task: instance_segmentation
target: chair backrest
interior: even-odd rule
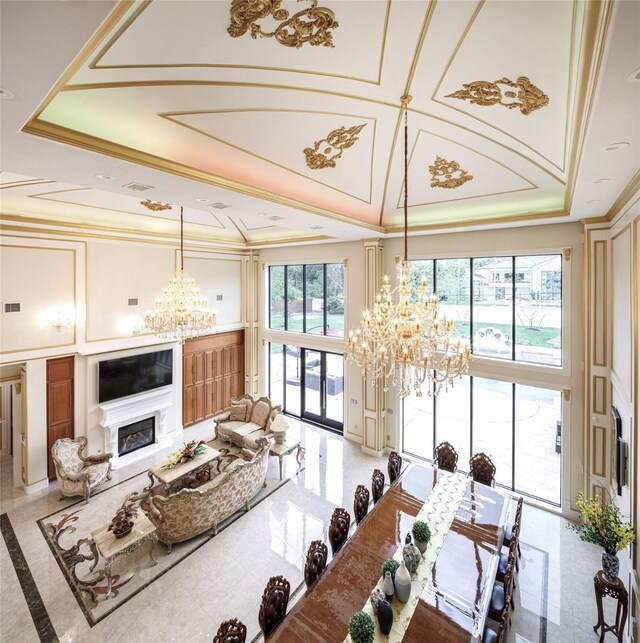
[[[470,471],[475,482],[479,482],[492,487],[495,479],[496,467],[488,456],[485,453],[481,452],[472,456],[469,461]]]
[[[70,473],[74,474],[80,472],[84,466],[84,462],[80,453],[86,448],[87,442],[87,438],[83,436],[74,439],[68,438],[59,439],[55,441],[51,448],[51,454],[57,471],[62,475]]]
[[[368,511],[370,496],[369,491],[365,485],[358,485],[354,495],[354,511],[356,524],[359,524],[364,518],[367,515]]]
[[[518,545],[519,536],[520,524],[516,522],[512,528],[511,534],[511,538],[509,542],[509,556],[515,553],[516,549]]]
[[[259,624],[265,638],[267,638],[286,614],[290,592],[290,583],[282,576],[270,577],[264,591],[259,613]]]
[[[326,544],[319,540],[314,540],[310,545],[307,554],[304,572],[304,578],[306,586],[309,587],[320,577],[326,566],[328,555],[328,549]]]
[[[221,624],[213,640],[213,643],[246,643],[247,628],[242,622],[237,619],[230,619]]]
[[[385,480],[384,473],[379,469],[375,469],[372,476],[372,498],[375,505],[381,498],[384,492],[384,484]]]
[[[511,600],[513,585],[514,561],[512,561],[508,564],[503,583],[504,588],[505,600],[505,607],[507,604],[507,602]]]
[[[524,497],[520,496],[517,502],[517,506],[515,514],[514,524],[516,524],[520,525],[521,521],[522,512],[523,506],[523,498]]]
[[[505,607],[500,621],[496,639],[496,643],[506,643],[506,638],[510,617],[510,611],[511,595],[505,597]]]
[[[333,513],[330,523],[329,530],[329,539],[333,554],[336,554],[347,539],[350,525],[350,516],[344,508],[336,508]]]
[[[445,441],[437,445],[435,449],[435,455],[434,459],[439,469],[442,469],[451,472],[455,472],[457,468],[458,456],[457,452],[450,443]]]
[[[390,484],[394,482],[399,475],[401,470],[402,463],[402,459],[400,455],[396,452],[392,451],[389,456],[388,461],[388,471]]]

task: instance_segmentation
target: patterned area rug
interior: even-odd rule
[[[152,543],[145,543],[133,552],[117,558],[112,565],[112,595],[106,600],[107,580],[105,570],[105,561],[101,558],[91,537],[92,532],[108,524],[123,500],[132,494],[143,496],[142,491],[150,483],[145,471],[92,496],[89,505],[81,500],[59,511],[39,519],[37,523],[91,628],[208,542],[214,537],[211,530],[183,543],[174,544],[170,554],[162,543],[155,546],[154,555],[158,562],[152,567],[149,554]],[[270,458],[266,484],[250,502],[250,507],[254,507],[289,481],[289,478],[279,479],[277,458]],[[220,472],[239,456],[240,449],[215,440],[207,444],[223,452],[219,466]],[[218,533],[243,516],[245,511],[241,509],[218,525]],[[153,493],[164,493],[163,486],[154,486]],[[304,469],[299,467],[295,475]],[[141,504],[145,509],[145,500]]]

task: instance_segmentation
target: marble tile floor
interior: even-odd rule
[[[11,485],[11,460],[4,457],[0,463],[1,513],[7,513],[59,641],[106,641],[165,642],[211,641],[221,621],[238,617],[248,626],[248,642],[259,634],[257,618],[262,592],[270,575],[284,574],[294,589],[303,582],[304,557],[310,541],[320,538],[327,540],[327,525],[334,507],[343,506],[352,511],[353,493],[357,484],[369,484],[373,468],[386,469],[386,462],[363,454],[358,445],[314,426],[291,420],[290,437],[299,436],[306,448],[305,470],[294,476],[297,465],[293,456],[286,459],[285,471],[294,478],[194,553],[91,628],[87,622],[36,524],[36,520],[77,501],[59,500],[55,481],[47,490],[29,496]],[[521,570],[517,578],[516,607],[508,638],[509,643],[581,643],[598,640],[591,627],[597,621],[592,579],[601,562],[598,548],[581,542],[576,535],[565,528],[566,521],[557,515],[525,504],[521,539],[524,543]],[[0,538],[0,642],[27,642],[40,640],[4,541]],[[112,486],[165,460],[170,449],[113,472]],[[184,431],[178,440],[213,436],[210,420]],[[270,475],[277,475],[278,459],[270,458]],[[545,566],[549,577],[543,578]]]

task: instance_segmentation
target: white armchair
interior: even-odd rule
[[[111,464],[109,460],[113,457],[113,453],[106,453],[93,456],[84,456],[83,453],[87,445],[87,438],[83,436],[73,439],[67,438],[56,440],[51,448],[51,452],[56,471],[56,475],[60,488],[60,499],[70,496],[83,496],[88,504],[91,491],[107,480],[111,480]]]

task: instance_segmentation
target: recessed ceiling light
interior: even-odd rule
[[[640,82],[640,68],[638,68],[629,75],[627,79],[630,82]]]
[[[592,204],[599,203],[600,201],[596,199],[591,200],[587,201],[587,204]]]
[[[195,198],[196,202],[203,203],[209,203],[210,201],[209,199],[203,198]]]
[[[115,180],[115,177],[109,175],[103,174],[98,174],[94,176],[100,180],[107,181],[111,181]]]
[[[2,87],[0,87],[0,98],[4,100],[11,100],[15,98],[14,94],[7,89]]]
[[[275,215],[270,215],[272,216],[267,216],[266,218],[272,221],[277,221],[286,219],[284,218],[286,217]]]
[[[597,184],[609,182],[612,179],[608,178],[602,178],[591,181],[593,184]]]
[[[310,226],[310,229],[315,230],[323,229],[324,227],[325,226],[317,225],[314,225]]]
[[[604,151],[617,151],[624,148],[629,146],[630,144],[627,142],[619,142],[617,143],[611,144],[603,148]]]
[[[219,202],[215,202],[217,203],[212,203],[209,207],[220,210],[225,209],[231,207],[227,204],[226,204]]]

